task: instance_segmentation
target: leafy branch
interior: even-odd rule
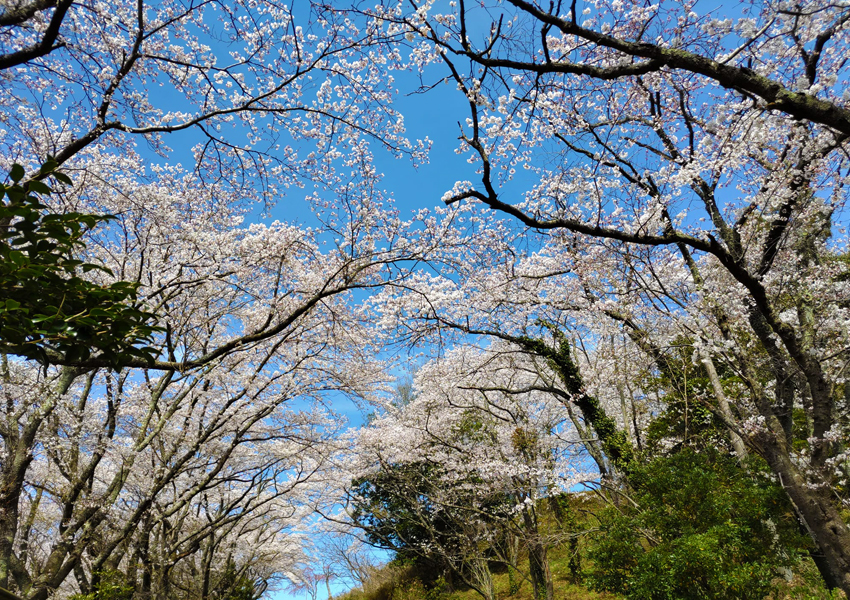
[[[109,215],[101,216],[72,212],[54,213],[42,202],[42,198],[54,192],[47,182],[52,179],[61,184],[70,185],[72,180],[57,170],[57,162],[48,160],[36,176],[24,181],[25,169],[15,164],[10,173],[11,182],[0,187],[0,228],[0,352],[22,356],[46,365],[56,361],[52,359],[59,355],[64,363],[83,362],[98,354],[111,368],[118,368],[131,361],[141,360],[152,362],[159,351],[148,345],[159,328],[155,324],[155,315],[141,308],[137,299],[138,283],[122,281],[102,286],[80,276],[95,271],[113,275],[105,266],[85,262],[75,257],[85,248],[83,236],[99,224],[115,218]]]

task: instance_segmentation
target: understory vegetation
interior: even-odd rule
[[[548,559],[555,598],[565,600],[666,599],[745,599],[828,600],[844,598],[842,591],[828,591],[808,553],[810,546],[781,500],[777,500],[777,489],[764,480],[739,479],[727,487],[720,482],[736,468],[726,464],[707,465],[707,459],[690,452],[659,469],[667,472],[640,486],[640,501],[653,500],[645,512],[621,497],[619,505],[611,505],[594,492],[579,492],[558,497],[563,505],[570,505],[575,517],[565,524],[562,511],[546,500],[540,514],[549,546]],[[404,557],[403,553],[386,565],[373,567],[358,588],[333,597],[337,600],[472,600],[482,597],[459,577],[423,557]],[[535,599],[532,583],[503,563],[496,549],[484,548],[492,575],[494,598],[524,600]],[[669,483],[686,483],[674,492],[681,500],[669,499]],[[527,556],[518,560],[518,570],[527,574],[529,566]],[[728,512],[730,501],[739,507]]]

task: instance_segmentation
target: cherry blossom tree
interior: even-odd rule
[[[41,369],[7,357],[3,387],[7,417],[3,430],[3,534],[7,578],[26,598],[44,598],[54,589],[90,589],[101,572],[120,570],[141,590],[169,597],[182,580],[212,585],[236,544],[242,560],[235,567],[287,572],[301,559],[285,535],[304,517],[298,493],[305,481],[320,478],[338,421],[317,408],[328,389],[363,394],[383,380],[382,365],[370,357],[364,315],[344,292],[377,284],[387,276],[387,265],[405,254],[401,247],[390,250],[374,249],[374,228],[364,221],[349,224],[355,232],[328,253],[303,229],[278,223],[247,228],[223,227],[236,217],[220,209],[196,220],[202,207],[196,195],[188,207],[180,197],[147,197],[162,203],[156,212],[147,205],[143,219],[125,207],[114,226],[123,228],[120,237],[113,232],[88,249],[116,273],[136,271],[166,328],[158,343],[165,360],[137,369],[107,370],[70,366]],[[277,334],[227,346],[259,327],[279,327]],[[374,206],[361,214],[386,231],[386,215]],[[230,349],[195,364],[190,362],[211,347]],[[116,239],[145,251],[136,254],[112,245]]]
[[[188,189],[202,185],[209,205],[250,207],[258,199],[270,206],[290,187],[346,189],[359,169],[371,170],[368,136],[392,153],[419,157],[421,149],[402,138],[403,120],[391,107],[392,88],[379,67],[389,59],[379,31],[368,21],[355,22],[321,5],[310,4],[297,14],[273,3],[225,4],[213,2],[146,5],[143,1],[117,8],[102,2],[23,2],[10,4],[0,23],[0,53],[16,65],[3,63],[4,86],[0,102],[2,164],[8,173],[15,161],[30,168],[30,177],[40,176],[36,168],[50,158],[74,179],[77,189],[58,203],[63,208],[85,208],[102,215],[108,204],[98,196],[105,187],[109,195],[124,194],[142,208],[139,187]],[[179,137],[180,153],[169,148],[166,134]],[[87,365],[106,366],[105,360],[94,358]],[[149,160],[153,153],[171,164]],[[189,170],[178,166],[189,158]],[[139,274],[122,273],[131,279]]]
[[[529,229],[529,240],[541,236],[555,276],[569,272],[569,285],[546,300],[584,306],[609,319],[664,372],[672,374],[669,349],[674,338],[691,340],[695,360],[717,374],[717,363],[733,371],[744,385],[733,394],[714,376],[712,407],[736,437],[737,450],[757,453],[768,462],[823,556],[822,570],[829,583],[850,592],[850,531],[839,513],[833,485],[845,476],[847,333],[846,324],[846,213],[848,160],[847,55],[849,12],[841,2],[747,2],[726,18],[715,5],[692,2],[534,2],[511,0],[505,3],[384,3],[376,10],[392,31],[404,32],[412,48],[410,60],[435,80],[445,79],[467,97],[469,110],[461,129],[461,149],[476,166],[475,182],[459,182],[443,199],[450,204],[465,202],[510,216]],[[793,415],[804,416],[807,431],[794,431]],[[558,349],[538,346],[543,355]]]
[[[83,154],[126,152],[142,137],[150,149],[165,156],[171,153],[164,136],[186,130],[195,135],[181,137],[181,144],[190,143],[195,171],[209,182],[225,183],[243,199],[258,197],[272,201],[289,186],[303,184],[302,178],[333,181],[333,162],[347,152],[346,145],[367,133],[395,152],[412,152],[415,148],[401,137],[404,124],[390,106],[392,91],[379,67],[390,58],[370,22],[355,22],[318,3],[308,3],[302,11],[272,3],[215,2],[148,4],[142,1],[116,6],[101,2],[33,2],[7,3],[0,21],[3,85],[3,162],[7,172],[12,161],[40,164],[50,154],[60,165],[77,156],[78,162],[64,169],[84,168]],[[293,141],[314,141],[317,150],[300,156]]]
[[[711,389],[695,397],[726,425],[735,454],[765,458],[821,552],[826,580],[850,593],[850,538],[836,484],[848,477],[847,285],[846,209],[850,126],[845,65],[850,14],[842,2],[747,2],[728,18],[698,1],[498,2],[381,2],[365,11],[312,3],[292,9],[272,2],[177,2],[114,4],[90,1],[12,0],[0,15],[0,171],[24,164],[23,186],[37,180],[42,165],[53,159],[73,182],[53,196],[51,210],[116,216],[86,239],[85,261],[110,269],[85,275],[96,285],[127,281],[137,286],[138,308],[158,317],[150,356],[128,360],[117,373],[110,357],[52,354],[43,369],[4,355],[0,506],[0,587],[12,586],[29,599],[96,589],[97,578],[116,570],[148,592],[166,595],[191,582],[255,574],[259,585],[275,576],[271,563],[297,565],[297,552],[270,544],[297,518],[303,479],[319,480],[329,462],[326,415],[287,408],[331,389],[366,394],[385,376],[365,324],[373,317],[407,343],[496,338],[503,383],[451,381],[449,399],[468,403],[431,422],[425,396],[414,399],[379,442],[394,462],[425,446],[457,475],[461,451],[525,468],[510,481],[476,471],[475,478],[533,497],[556,480],[548,462],[554,442],[543,422],[554,406],[604,474],[625,472],[657,395],[627,387],[634,374],[650,370],[685,391],[683,355],[706,373]],[[468,100],[459,146],[476,171],[443,197],[450,207],[403,224],[381,193],[371,145],[418,159],[425,147],[403,139],[403,119],[392,109],[392,68],[420,69],[424,81],[447,82]],[[303,185],[318,216],[313,230],[280,223],[243,224],[250,212]],[[490,448],[448,438],[471,407],[496,438]],[[521,457],[509,431],[534,431],[534,454]],[[370,305],[352,300],[389,283],[386,293]],[[232,551],[252,531],[252,550],[238,556]],[[503,413],[518,397],[535,411]],[[421,259],[433,270],[409,271]]]
[[[54,171],[49,160],[38,173],[38,178],[21,185],[0,185],[0,196],[9,199],[0,209],[0,252],[3,267],[1,284],[5,298],[0,307],[0,338],[3,342],[3,351],[49,364],[51,354],[71,361],[86,360],[94,350],[117,366],[130,356],[152,358],[143,345],[157,329],[148,323],[156,317],[136,307],[137,284],[120,281],[107,286],[98,285],[77,274],[92,270],[107,271],[102,265],[81,262],[74,255],[86,246],[81,240],[90,229],[108,218],[103,216],[49,212],[38,196],[52,193],[43,178],[51,174],[65,183],[71,183],[67,177]],[[24,169],[17,164],[9,176],[19,181],[24,175]]]
[[[536,598],[551,598],[553,591],[546,550],[560,534],[546,531],[540,520],[541,499],[590,478],[573,455],[574,448],[581,445],[563,403],[547,390],[530,355],[502,344],[483,351],[472,347],[458,348],[422,367],[414,380],[415,398],[409,403],[389,412],[363,431],[356,446],[358,484],[352,490],[356,521],[375,544],[441,561],[486,599],[495,597],[487,564],[494,556],[516,573],[518,566],[512,540],[518,540],[529,557],[529,569],[524,575],[530,582]]]
[[[93,285],[133,284],[139,309],[155,316],[158,329],[145,355],[119,362],[101,352],[82,357],[52,351],[40,367],[3,354],[3,412],[0,484],[0,585],[28,599],[95,593],[103,580],[116,577],[141,597],[202,597],[225,581],[262,591],[282,578],[297,580],[305,556],[295,534],[309,512],[307,486],[323,479],[340,420],[322,405],[328,391],[362,396],[386,378],[364,327],[369,313],[358,301],[385,281],[405,277],[405,263],[421,256],[380,188],[370,144],[417,159],[422,148],[403,139],[403,121],[391,107],[392,83],[380,70],[389,55],[374,23],[352,20],[318,3],[290,9],[274,3],[166,3],[5,2],[0,17],[0,167],[25,166],[20,185],[33,185],[48,159],[69,177],[49,199],[50,211],[113,216],[86,236],[79,260],[102,267],[83,274]],[[301,189],[316,214],[312,228],[267,220],[245,225],[253,210],[271,208],[288,189]]]

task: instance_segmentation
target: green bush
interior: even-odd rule
[[[134,587],[127,582],[123,574],[117,571],[104,571],[99,573],[99,577],[93,592],[86,594],[78,594],[71,596],[70,600],[131,600],[134,592]]]
[[[631,501],[602,512],[603,534],[593,542],[589,555],[594,564],[589,580],[592,588],[620,593],[631,599],[652,600],[761,600],[771,591],[780,567],[787,567],[794,563],[805,542],[780,489],[766,478],[746,472],[730,456],[709,450],[699,452],[686,448],[673,456],[657,458],[646,464],[635,467],[630,476]]]

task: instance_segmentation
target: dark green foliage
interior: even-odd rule
[[[38,197],[53,193],[45,182],[49,176],[64,184],[71,183],[66,176],[56,171],[56,162],[47,162],[36,177],[22,183],[24,169],[16,164],[11,171],[12,184],[0,184],[0,352],[19,355],[46,364],[59,360],[65,364],[83,364],[96,354],[109,365],[117,368],[134,360],[153,361],[157,354],[156,348],[139,345],[150,342],[158,328],[153,325],[154,315],[137,307],[137,284],[122,281],[106,286],[98,285],[78,276],[91,271],[111,272],[106,267],[77,260],[74,255],[84,248],[82,238],[86,232],[111,217],[75,213],[51,213]]]
[[[255,583],[251,577],[245,572],[240,573],[232,561],[228,561],[226,569],[216,584],[215,589],[210,593],[210,598],[216,600],[257,600],[262,594],[262,590],[258,591]]]
[[[479,553],[479,538],[484,530],[495,530],[510,514],[513,504],[507,496],[497,493],[483,497],[470,488],[479,483],[471,479],[447,484],[442,477],[441,467],[436,464],[421,462],[385,466],[378,472],[352,482],[351,491],[354,523],[363,530],[369,543],[395,551],[397,561],[421,573],[420,579],[430,590],[440,577],[446,577],[450,583],[454,574],[463,574],[468,556]],[[471,421],[461,427],[467,436],[481,435],[481,430]]]
[[[651,455],[663,454],[665,447],[669,447],[674,440],[673,450],[677,450],[684,445],[694,448],[720,448],[731,450],[728,431],[717,417],[703,404],[696,401],[697,394],[704,394],[704,388],[700,389],[701,380],[695,378],[691,381],[695,391],[688,401],[678,394],[668,394],[663,396],[665,407],[650,423],[645,434],[646,448]]]
[[[127,582],[123,574],[117,571],[104,571],[99,573],[98,581],[94,586],[94,591],[87,594],[78,594],[71,596],[71,600],[131,600],[134,592],[134,587]]]
[[[671,344],[664,361],[665,368],[643,382],[647,387],[656,389],[665,407],[663,411],[654,417],[646,432],[646,445],[651,454],[662,453],[664,446],[676,439],[676,449],[683,445],[695,448],[723,448],[731,451],[728,431],[720,419],[708,408],[707,404],[715,404],[714,393],[704,365],[693,361],[694,352],[693,339],[679,338]],[[740,379],[724,364],[720,363],[716,366],[718,375],[724,386],[734,388]]]
[[[602,513],[603,531],[591,548],[590,557],[595,563],[589,580],[595,589],[620,593],[631,599],[652,600],[730,600],[763,599],[771,590],[771,582],[778,574],[778,568],[791,565],[804,543],[781,489],[765,478],[747,473],[729,456],[709,449],[701,452],[688,448],[668,457],[660,457],[634,468],[630,474],[631,496],[637,507],[626,505]]]
[[[353,481],[351,488],[354,507],[353,518],[355,523],[362,528],[370,542],[380,547],[395,550],[402,558],[407,550],[426,545],[434,534],[447,527],[439,518],[430,516],[436,509],[429,504],[429,494],[433,472],[437,468],[426,464],[403,464],[386,468],[368,477]]]
[[[449,572],[451,568],[447,558],[434,546],[435,542],[445,549],[454,546],[453,529],[449,513],[440,510],[431,500],[438,477],[437,466],[424,463],[390,465],[370,476],[353,481],[351,488],[354,509],[352,517],[355,524],[363,530],[368,541],[376,546],[394,551],[396,555],[395,563],[430,575],[421,579],[427,587],[439,577]]]

